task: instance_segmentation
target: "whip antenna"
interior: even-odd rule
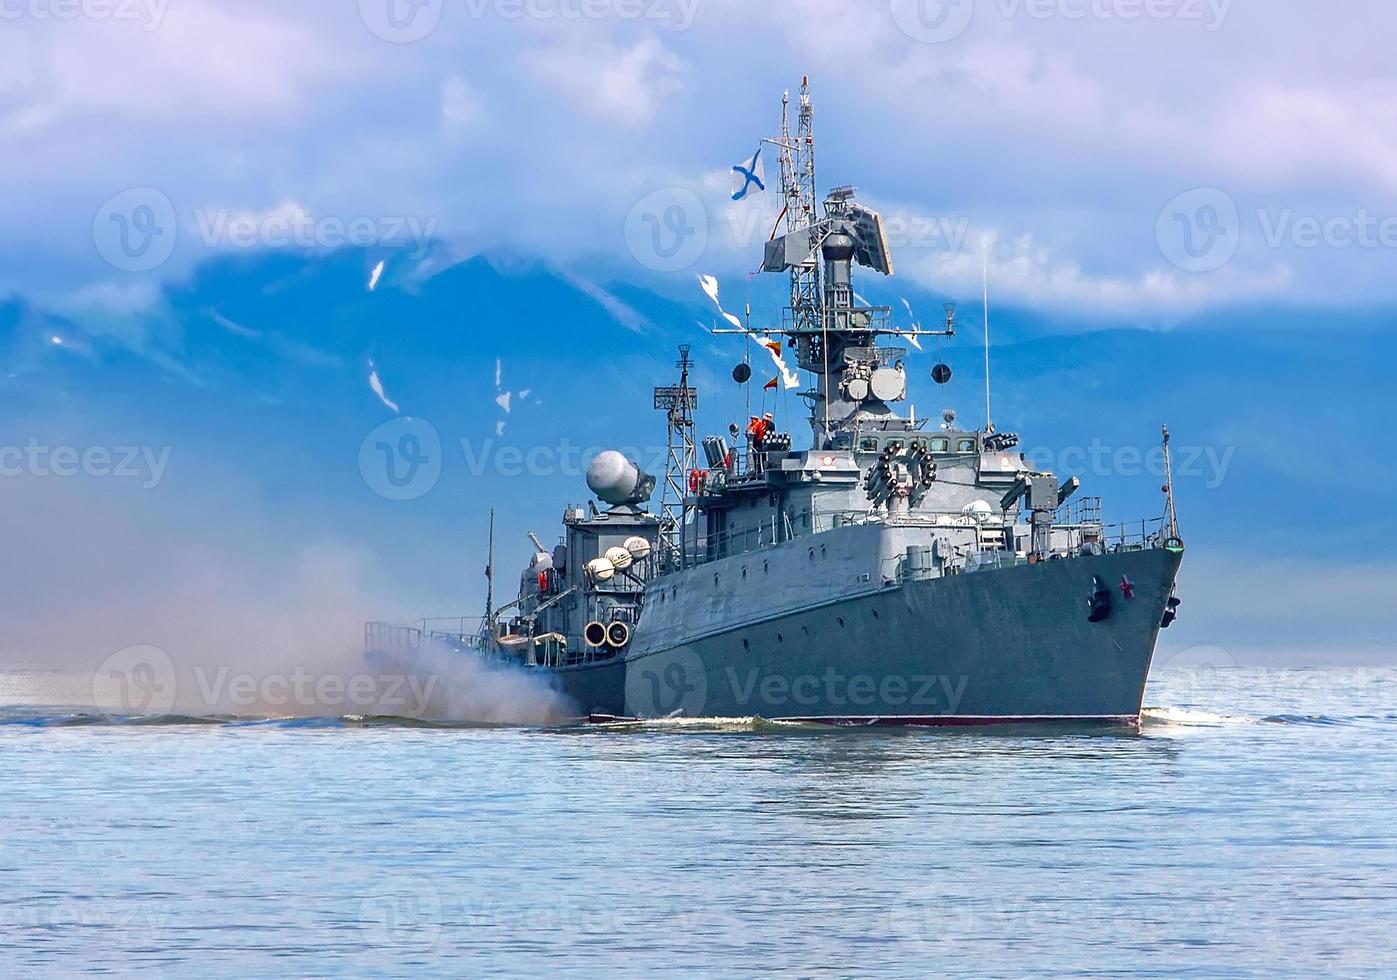
[[[982,270],[984,325],[985,396],[985,432],[994,432],[991,417],[990,352],[988,298],[988,235],[982,235]]]

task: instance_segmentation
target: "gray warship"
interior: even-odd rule
[[[655,388],[654,405],[667,419],[668,453],[664,475],[653,477],[616,451],[592,459],[585,480],[596,499],[564,510],[560,542],[550,549],[532,532],[533,551],[513,600],[496,608],[491,594],[479,623],[366,624],[366,653],[398,657],[428,643],[544,679],[587,718],[748,717],[845,725],[959,725],[1036,722],[1137,724],[1158,633],[1176,617],[1175,581],[1184,550],[1167,475],[1162,517],[1116,525],[1103,524],[1100,499],[1079,494],[1079,480],[1038,471],[988,419],[968,428],[949,410],[933,421],[896,410],[908,397],[907,351],[897,342],[956,334],[954,306],[934,329],[894,326],[889,308],[863,304],[852,286],[855,265],[887,277],[894,272],[879,214],[856,201],[853,187],[835,187],[816,205],[812,101],[803,81],[792,133],[789,95],[783,98],[781,134],[768,141],[780,156],[785,232],[765,243],[761,271],[790,276],[790,302],[777,325],[715,329],[787,351],[808,377],[810,448],[800,448],[767,417],[748,417],[747,428],[701,437],[694,431],[699,392],[690,384],[690,349],[681,346],[676,383]],[[751,384],[750,354],[732,371],[736,383]],[[938,363],[931,378],[943,385],[951,372]]]

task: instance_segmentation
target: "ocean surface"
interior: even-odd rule
[[[31,677],[0,676],[0,976],[165,972],[211,976],[373,975],[754,976],[1319,976],[1397,975],[1397,670],[1167,670],[1152,677],[1141,729],[829,730],[746,720],[542,728],[418,724],[357,718],[120,720],[33,702]]]

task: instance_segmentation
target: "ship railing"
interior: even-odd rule
[[[893,309],[889,306],[876,306],[858,305],[846,310],[829,309],[824,311],[825,323],[821,325],[817,317],[812,324],[802,323],[794,310],[789,306],[782,308],[781,323],[781,332],[790,334],[812,333],[820,336],[825,328],[832,330],[849,330],[852,325],[839,322],[841,316],[856,318],[860,321],[853,329],[886,333],[893,333]]]
[[[892,515],[864,510],[839,511],[808,508],[802,511],[773,514],[764,523],[729,529],[712,535],[699,535],[697,541],[687,540],[684,551],[684,565],[689,566],[699,565],[731,556],[764,550],[783,543],[841,527],[874,523],[926,527],[979,527],[977,522],[958,511],[937,512],[921,511],[904,515]]]
[[[1119,523],[1086,525],[1089,534],[1092,527],[1098,532],[1102,550],[1111,553],[1156,549],[1165,546],[1169,538],[1168,525],[1163,516]]]
[[[367,622],[364,627],[364,651],[370,653],[395,654],[414,651],[422,647],[423,633],[420,627],[386,622]]]
[[[484,617],[428,617],[409,623],[377,621],[366,623],[364,629],[364,648],[366,652],[388,653],[393,654],[413,652],[434,644],[455,650],[480,649],[482,637],[486,628]]]
[[[816,508],[793,513],[773,514],[767,521],[692,539],[684,543],[683,564],[688,568],[736,555],[766,550],[782,543],[842,527],[873,524],[934,529],[973,530],[978,551],[1006,551],[1003,524],[982,522],[959,511],[919,511],[890,515],[884,512],[823,510]],[[1065,556],[1141,550],[1163,547],[1169,534],[1163,517],[1108,524],[1099,522],[1099,505],[1089,505],[1080,512],[1081,522],[1054,523],[1055,553]],[[1018,532],[1027,533],[1027,526],[1016,525]]]

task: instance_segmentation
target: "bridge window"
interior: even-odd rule
[[[859,448],[861,451],[874,452],[878,451],[878,439],[874,436],[867,436],[860,439]]]
[[[930,444],[932,452],[947,452],[949,449],[949,439],[938,437],[931,440]]]
[[[957,444],[957,452],[971,452],[975,451],[975,439],[960,439]]]

